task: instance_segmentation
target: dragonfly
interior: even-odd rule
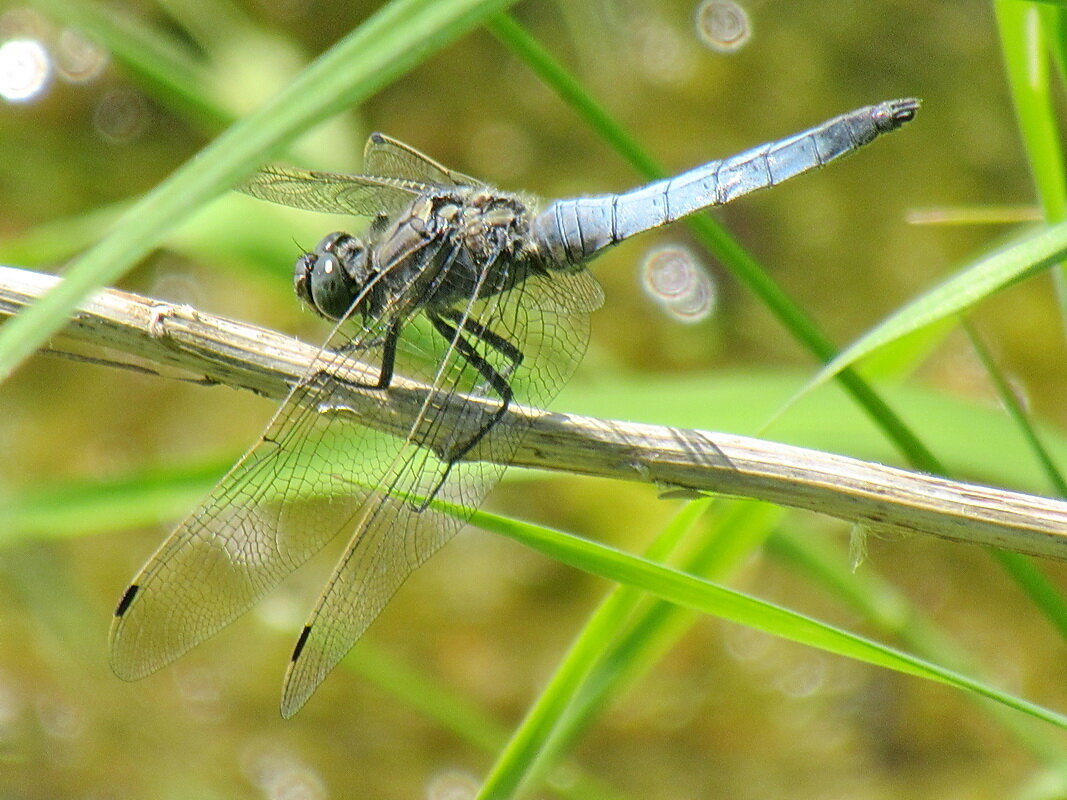
[[[344,536],[340,558],[296,642],[283,682],[282,717],[292,717],[368,628],[409,575],[455,535],[498,480],[524,431],[521,423],[500,424],[511,407],[545,408],[576,369],[588,342],[590,314],[603,304],[603,292],[586,265],[603,250],[625,239],[818,168],[904,125],[915,116],[920,102],[904,98],[861,108],[794,135],[623,193],[569,198],[542,207],[534,197],[495,189],[380,133],[369,136],[361,175],[335,174],[270,164],[237,188],[250,196],[299,209],[348,214],[370,219],[364,235],[333,232],[295,262],[294,287],[301,302],[333,324],[332,332],[257,441],[158,549],[125,591],[116,609],[110,636],[110,666],[122,679],[135,680],[154,672],[221,630],[334,540]],[[404,377],[423,388],[409,418],[385,427],[370,422]],[[353,403],[354,392],[372,398],[370,408]]]

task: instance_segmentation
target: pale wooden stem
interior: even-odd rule
[[[513,406],[498,425],[530,427],[510,463],[528,467],[652,483],[662,488],[749,497],[797,508],[810,509],[859,524],[928,534],[951,540],[991,545],[1038,556],[1067,558],[1067,502],[945,479],[845,457],[736,435],[614,421]],[[102,290],[82,305],[63,335],[182,369],[208,379],[280,399],[307,372],[318,351],[313,346],[269,330],[114,290]],[[424,395],[424,386],[398,378],[385,398],[352,386],[345,403],[367,424],[403,435]],[[57,276],[0,266],[0,314],[12,315],[57,284]],[[461,397],[447,424],[460,425],[472,416],[456,413],[461,403],[479,401]],[[475,460],[493,448],[475,449],[467,457]]]

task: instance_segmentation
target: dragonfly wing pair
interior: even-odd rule
[[[388,308],[379,319],[365,320],[352,314],[338,324],[310,368],[274,416],[263,436],[156,552],[122,598],[112,630],[111,663],[118,676],[133,680],[155,671],[226,626],[341,533],[351,536],[295,647],[283,689],[282,716],[292,716],[373,621],[408,575],[454,535],[465,520],[423,505],[430,495],[471,512],[499,478],[523,431],[513,426],[494,428],[479,445],[483,460],[454,463],[447,457],[455,430],[480,430],[503,402],[470,359],[418,317],[405,321],[408,332],[396,355],[395,372],[428,387],[411,428],[400,435],[365,424],[375,413],[373,385],[390,324],[402,312]],[[474,321],[521,352],[520,364],[491,337],[465,337],[478,356],[508,378],[516,402],[540,408],[549,403],[576,368],[588,341],[589,313],[602,303],[602,292],[588,271],[559,276],[533,275],[506,292],[468,300],[457,308],[457,317]],[[255,175],[242,189],[259,198],[307,209],[368,215],[402,206],[430,186],[470,180],[385,137],[371,137],[367,160],[376,175],[348,176],[271,167]],[[420,299],[401,291],[392,299],[397,309],[418,308]],[[476,401],[462,404],[459,419],[454,414],[459,394]],[[482,271],[508,269],[506,264],[486,263]]]

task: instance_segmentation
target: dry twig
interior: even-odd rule
[[[685,493],[711,492],[749,497],[797,508],[814,510],[863,525],[912,531],[957,541],[991,545],[1037,556],[1067,558],[1067,502],[935,477],[854,459],[741,436],[606,420],[512,406],[499,425],[530,425],[511,463],[527,467],[646,482]],[[272,331],[115,290],[103,290],[82,305],[64,335],[185,370],[209,382],[223,383],[280,399],[304,375],[316,354],[316,347]],[[417,383],[397,379],[383,404],[381,393],[351,389],[351,406],[365,423],[393,432],[405,432],[426,390]],[[55,276],[0,266],[0,314],[15,314],[61,280]],[[456,426],[471,415],[460,415],[458,402],[449,422]],[[476,460],[490,448],[476,449],[466,457]]]

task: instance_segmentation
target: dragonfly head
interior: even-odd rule
[[[368,284],[371,274],[370,253],[365,244],[357,238],[344,232],[335,232],[325,237],[312,252],[305,253],[298,258],[294,270],[294,287],[297,295],[309,308],[327,319],[339,320],[347,314],[354,303],[360,298]]]

